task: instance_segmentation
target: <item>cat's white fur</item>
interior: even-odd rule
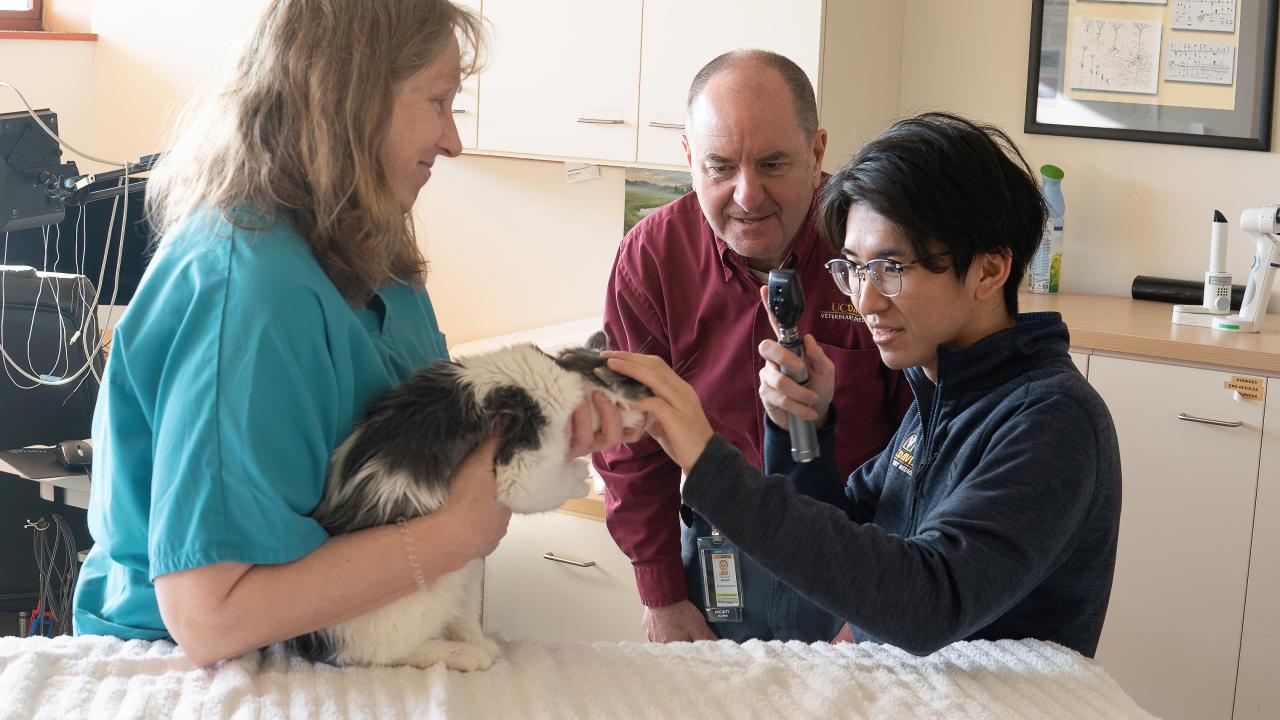
[[[540,434],[538,449],[516,453],[511,463],[497,468],[498,499],[517,513],[535,513],[555,509],[571,498],[581,498],[589,491],[587,461],[581,458],[567,459],[569,440],[564,431],[574,409],[588,399],[591,390],[600,390],[623,408],[623,426],[634,429],[644,422],[643,414],[631,408],[628,399],[583,377],[580,373],[565,370],[531,344],[466,358],[462,375],[480,403],[494,389],[515,383],[529,392],[548,419]],[[480,619],[482,596],[483,562],[475,559],[461,570],[435,579],[427,588],[350,621],[321,631],[334,649],[338,664],[429,666],[442,661],[451,669],[470,671],[490,668],[500,649],[482,630]],[[437,510],[446,500],[446,491],[425,491],[409,477],[388,473],[378,481],[376,496],[361,500],[386,506],[409,495],[423,514]],[[337,451],[331,467],[340,468],[355,436]],[[411,572],[405,556],[371,559],[371,561],[404,564],[406,573]],[[361,472],[383,473],[380,463],[369,463]],[[433,550],[421,545],[415,549],[420,557]],[[335,502],[356,502],[356,498],[338,498]],[[597,430],[601,420],[592,412]]]

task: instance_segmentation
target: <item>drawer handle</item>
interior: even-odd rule
[[[590,560],[586,561],[581,561],[558,556],[552,552],[546,552],[542,557],[547,560],[584,568],[595,566],[595,562]]]
[[[580,117],[576,119],[578,123],[608,125],[619,125],[624,124],[625,121],[620,119],[608,119],[596,118]]]
[[[649,127],[654,128],[679,129],[684,129],[685,125],[681,123],[675,123],[655,121],[650,121],[648,124]]]
[[[1179,420],[1199,423],[1217,426],[1234,428],[1243,426],[1243,421],[1226,421],[1203,418],[1189,415],[1185,413],[1180,413],[1176,416]]]
[[[462,108],[453,108],[452,111],[453,114],[464,114],[468,111]]]

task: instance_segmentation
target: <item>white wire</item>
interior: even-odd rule
[[[0,272],[0,352],[4,352],[4,329],[5,325],[4,318],[7,308],[7,272]],[[9,367],[10,362],[4,363],[6,374],[9,380],[20,389],[25,390],[33,389],[39,385],[26,386],[18,382],[10,372]],[[9,233],[4,234],[3,254],[0,258],[0,265],[7,265],[7,257]],[[22,372],[15,361],[14,368]],[[4,353],[6,359],[8,359],[7,353]]]
[[[74,535],[69,525],[61,515],[53,514],[54,522],[63,547],[62,559],[65,570],[60,574],[60,580],[58,609],[55,615],[57,634],[68,634],[72,632],[71,612],[75,586],[78,573],[78,559]]]
[[[8,375],[8,364],[12,364],[14,369],[25,378],[40,385],[49,386],[61,386],[76,382],[92,368],[104,345],[103,333],[99,332],[93,352],[87,356],[84,364],[72,374],[66,376],[54,382],[28,373],[10,356],[3,343],[2,329],[0,329],[0,354],[6,362],[6,371]],[[96,321],[96,314],[101,296],[102,281],[105,276],[105,269],[110,247],[110,233],[120,201],[120,195],[113,200],[112,214],[108,224],[108,235],[104,247],[104,254],[95,291],[92,313],[88,313],[80,329],[81,334],[87,331],[90,323]],[[105,325],[109,327],[114,316],[115,304],[118,294],[128,213],[128,201],[126,192],[119,234],[113,291]],[[5,301],[3,285],[0,285],[0,326],[2,326]],[[127,165],[117,187],[127,187],[129,180],[129,169]],[[7,258],[7,247],[8,233],[5,235],[5,255]]]
[[[65,316],[61,311],[62,305],[61,290],[63,285],[50,279],[50,285],[54,292],[55,304],[59,310],[58,314],[59,328],[59,338],[58,353],[65,358],[65,366],[68,371],[71,365],[71,348],[69,342]],[[54,231],[54,256],[53,268],[57,269],[61,260],[61,225],[53,225]]]
[[[75,260],[75,274],[82,276],[88,244],[87,225],[84,221],[87,208],[82,204],[78,209],[75,234],[76,240],[76,247],[79,253]],[[85,293],[85,283],[77,283],[77,288],[83,310],[86,318],[92,317],[97,328],[96,308],[88,302]],[[79,330],[78,334],[82,349],[86,357],[91,357],[91,352],[88,343],[90,333]],[[95,363],[90,366],[90,371],[97,382],[101,385],[101,379]],[[83,244],[81,244],[81,232],[83,231]]]
[[[51,617],[53,635],[65,634],[72,631],[71,610],[75,585],[78,574],[78,562],[74,535],[69,525],[61,515],[54,513],[52,523],[42,517],[34,522],[27,520],[26,527],[32,528],[32,540],[38,587],[37,606],[43,614],[32,617],[31,633],[45,635],[43,619]]]
[[[118,245],[115,271],[111,301],[109,305],[104,327],[110,327],[114,317],[120,281],[122,261],[124,254],[124,242],[127,224],[128,210],[128,191],[123,194],[124,202]],[[100,268],[99,282],[95,291],[94,312],[91,317],[96,323],[96,317],[101,289],[102,272]],[[101,330],[98,334],[98,342],[92,358],[101,353],[105,340]],[[127,188],[129,184],[129,168],[126,164],[119,186]],[[114,219],[115,205],[113,200],[112,220]],[[109,248],[109,241],[105,246]]]
[[[6,374],[13,383],[23,389],[33,389],[17,382],[9,372],[9,364],[22,376],[38,385],[53,386],[65,385],[78,380],[88,371],[100,380],[94,362],[104,346],[103,334],[98,332],[98,339],[92,354],[87,354],[85,364],[74,373],[53,382],[27,372],[10,356],[3,343],[3,330],[0,328],[0,355],[4,361]],[[123,168],[123,176],[117,187],[128,187],[130,164],[126,162],[116,162],[87,154],[72,146],[51,130],[35,112],[20,90],[9,83],[0,80],[0,86],[6,87],[16,93],[29,114],[43,131],[61,146],[83,158],[111,166]],[[110,234],[119,200],[118,196],[114,201],[101,265],[92,305],[77,333],[83,339],[92,322],[96,322],[96,315],[101,295],[101,283],[105,276],[105,267],[110,248]],[[114,316],[115,304],[118,292],[128,212],[128,201],[126,192],[121,224],[115,272],[115,282],[105,325],[109,327]],[[5,300],[0,286],[0,325],[3,321]],[[30,350],[31,334],[28,339],[28,361],[31,366]],[[7,259],[8,232],[5,236],[5,254]],[[37,298],[43,289],[43,281],[40,282]]]
[[[107,225],[107,236],[103,245],[104,249],[93,301],[86,311],[84,323],[78,333],[83,340],[88,334],[90,323],[96,323],[102,284],[106,265],[110,252],[110,235],[115,222],[115,216],[123,196],[124,207],[117,250],[117,258],[112,297],[108,312],[107,324],[109,324],[114,310],[120,276],[121,263],[124,251],[124,243],[128,211],[128,192],[113,199],[112,210]],[[91,354],[86,352],[87,364],[94,377],[101,383],[92,359],[100,352],[106,340],[99,331],[97,349]],[[64,405],[78,389],[88,375],[83,373],[83,366],[78,374],[81,379],[64,401]],[[117,183],[117,187],[128,186],[128,170],[126,166],[123,178]],[[88,241],[86,227],[85,246]],[[84,212],[83,205],[81,210],[82,216]]]
[[[28,113],[46,133],[61,146],[83,158],[115,167],[128,168],[128,162],[121,163],[96,157],[80,151],[61,139],[58,134],[54,133],[35,112],[20,91],[14,86],[6,82],[0,81],[0,86],[7,87],[16,93],[26,108]]]
[[[38,277],[37,294],[32,310],[32,316],[27,339],[27,356],[28,366],[32,372],[49,377],[55,376],[59,363],[64,357],[63,352],[67,349],[66,364],[68,371],[70,367],[70,355],[67,347],[65,319],[61,310],[60,285],[54,278]],[[52,366],[48,373],[37,373],[32,355],[32,347],[37,320],[40,310],[40,301],[46,282],[50,286],[54,301],[59,328],[59,338]],[[42,267],[48,267],[48,256],[49,226],[45,226],[42,230],[43,246]],[[57,241],[55,237],[55,269],[60,258],[60,251],[57,246]]]
[[[58,309],[57,316],[59,327],[59,340],[54,367],[55,371],[57,367],[57,359],[65,356],[65,366],[69,370],[71,361],[65,317],[61,310],[61,284],[50,278],[49,283],[54,296],[55,305]],[[52,267],[56,270],[61,260],[60,237],[60,225],[52,225],[54,236],[53,240],[54,248],[54,259]],[[45,255],[47,263],[48,246],[49,225],[44,231],[45,241]],[[48,375],[54,375],[51,371]]]
[[[27,340],[27,366],[32,372],[36,372],[35,365],[31,355],[34,332],[40,309],[40,301],[42,297],[45,282],[45,278],[37,277],[37,291],[36,296],[32,305],[32,311]],[[48,252],[47,241],[46,241],[43,248],[41,265],[42,269],[48,267],[47,258]]]
[[[47,612],[45,592],[47,587],[44,560],[44,555],[41,551],[44,541],[43,533],[49,526],[42,516],[34,525],[28,519],[28,526],[32,528],[32,540],[34,557],[37,573],[38,589],[37,604],[36,608],[42,612]],[[33,626],[43,616],[37,615],[32,618]],[[39,634],[43,634],[43,625],[41,621]],[[38,527],[41,522],[46,524],[42,527]]]

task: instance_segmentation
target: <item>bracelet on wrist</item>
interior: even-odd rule
[[[415,582],[419,591],[424,591],[428,588],[416,556],[416,551],[414,542],[407,528],[407,522],[405,517],[401,516],[395,521],[398,527],[407,552],[410,567],[412,571]]]

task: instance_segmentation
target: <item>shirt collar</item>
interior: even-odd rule
[[[1067,353],[1070,344],[1069,331],[1058,312],[1019,313],[1013,326],[990,334],[967,348],[960,349],[940,347],[938,351],[938,384],[946,383],[953,393],[957,391],[983,391],[1003,384],[1049,362],[1058,361],[1071,363]],[[921,390],[934,385],[918,366],[906,370],[908,380],[918,397]]]

